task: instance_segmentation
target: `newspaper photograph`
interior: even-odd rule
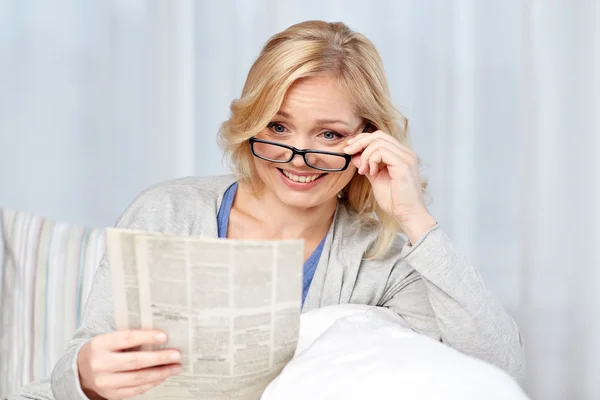
[[[301,303],[303,256],[303,240],[255,241],[192,237],[181,237],[116,229],[107,229],[108,256],[112,276],[116,329],[159,329],[167,333],[169,341],[161,347],[178,349],[182,355],[182,373],[168,379],[139,398],[148,399],[259,399],[267,386],[293,357],[298,340]]]

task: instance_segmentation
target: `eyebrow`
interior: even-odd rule
[[[352,128],[351,124],[345,121],[337,119],[319,119],[315,121],[317,122],[316,123],[321,125],[326,124],[333,124],[337,123],[345,125]],[[294,118],[289,114],[284,111],[278,111],[277,114],[278,115],[284,118],[290,119]]]

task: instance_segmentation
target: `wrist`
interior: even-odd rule
[[[411,244],[416,244],[430,229],[434,227],[437,223],[433,217],[429,213],[425,213],[420,215],[408,217],[398,221],[400,225],[402,232],[406,235],[408,239]]]
[[[79,384],[82,391],[89,400],[105,400],[105,398],[101,396],[93,390],[92,390],[83,377],[82,376],[80,371],[79,373]]]
[[[82,366],[80,362],[82,357],[82,353],[80,349],[77,356],[77,369],[79,384],[79,386],[86,397],[90,400],[106,400],[105,398],[93,390],[82,372]]]

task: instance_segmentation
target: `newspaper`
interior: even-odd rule
[[[180,349],[182,356],[183,373],[168,379],[138,399],[259,399],[264,390],[293,356],[298,339],[301,302],[303,254],[303,240],[269,241],[251,241],[190,237],[177,237],[161,234],[114,229],[107,229],[108,256],[112,274],[116,329],[161,329],[169,335],[168,343],[160,347]]]

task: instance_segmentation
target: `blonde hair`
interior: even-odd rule
[[[393,106],[382,62],[378,52],[372,43],[363,35],[353,31],[341,22],[307,21],[293,25],[270,38],[249,71],[241,97],[230,104],[231,116],[220,126],[219,141],[233,165],[233,170],[238,180],[251,184],[258,191],[262,184],[256,173],[250,148],[247,140],[264,129],[279,110],[288,89],[298,79],[321,75],[332,76],[348,94],[355,108],[355,112],[375,127],[393,136],[403,144],[409,146],[408,121]],[[378,206],[368,180],[362,175],[356,174],[342,192],[342,199],[358,214],[360,223],[376,226],[378,234],[366,257],[377,258],[384,255],[401,229],[395,219]],[[427,184],[423,181],[421,186],[424,192]]]

